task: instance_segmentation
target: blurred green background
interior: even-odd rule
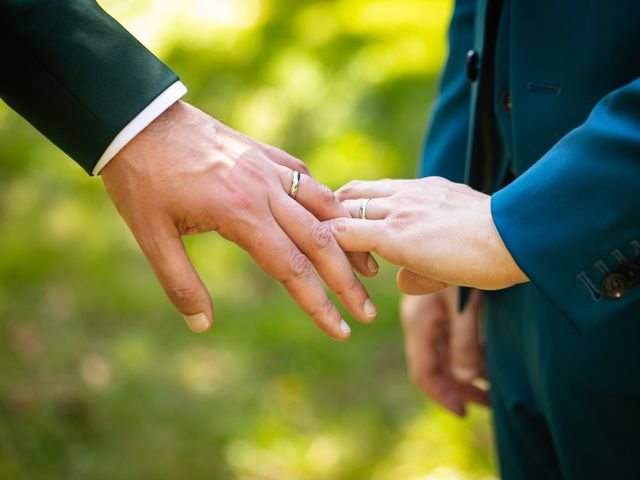
[[[405,480],[494,479],[495,471],[487,412],[472,408],[470,419],[458,420],[427,400],[406,378],[393,266],[383,265],[379,278],[366,282],[381,312],[375,325],[355,327],[351,340],[341,344],[326,338],[298,309],[280,286],[256,268],[241,250],[212,234],[187,239],[189,250],[217,305],[215,329],[203,336],[191,334],[166,299],[127,230],[104,193],[100,180],[91,178],[2,103],[0,107],[0,479],[72,479]],[[189,89],[186,99],[243,132],[283,148],[306,161],[317,178],[335,189],[352,178],[413,177],[427,117],[446,50],[445,33],[452,5],[450,0],[180,0],[106,0],[99,2],[177,72]]]

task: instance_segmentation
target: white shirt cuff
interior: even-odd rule
[[[92,175],[97,175],[120,150],[167,109],[184,95],[188,90],[182,82],[178,81],[170,86],[156,98],[129,123],[123,129],[113,140],[102,155],[92,171]]]

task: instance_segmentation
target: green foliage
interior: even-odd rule
[[[290,479],[385,480],[494,478],[487,413],[475,409],[465,422],[455,419],[425,399],[406,379],[393,267],[384,264],[378,279],[366,282],[381,312],[375,325],[354,326],[352,340],[340,344],[326,338],[301,313],[282,288],[257,269],[240,249],[211,234],[189,239],[187,247],[215,299],[217,324],[211,332],[200,337],[190,333],[165,299],[145,261],[103,191],[100,180],[90,178],[3,104],[0,118],[0,479],[171,479],[194,478],[252,480]],[[178,72],[190,89],[187,99],[240,130],[281,147],[305,160],[318,179],[335,188],[353,178],[412,177],[439,69],[445,54],[444,33],[451,6],[447,0],[241,0],[139,1],[109,0],[101,3]]]

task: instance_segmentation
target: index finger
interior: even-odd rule
[[[387,237],[387,233],[382,220],[374,220],[346,218],[336,218],[328,222],[335,239],[344,251],[355,252],[367,252],[376,251],[384,257],[384,252],[380,252],[380,247],[384,244],[383,240]]]
[[[336,293],[343,304],[352,315],[361,321],[366,322],[372,321],[377,314],[376,310],[366,291],[349,264],[344,252],[339,246],[328,228],[303,207],[287,196],[282,193],[273,197],[270,202],[272,212],[276,221],[292,241],[309,259],[328,287]]]
[[[322,284],[316,275],[308,258],[301,253],[281,228],[273,219],[265,222],[261,229],[242,244],[259,266],[270,275],[281,282],[299,305],[325,333],[337,340],[346,340],[350,334],[350,329],[335,306],[328,297]]]
[[[418,180],[412,179],[381,179],[383,180],[367,181],[356,180],[348,183],[336,191],[336,197],[341,201],[348,199],[383,198],[388,197],[405,189],[410,186],[414,186]]]

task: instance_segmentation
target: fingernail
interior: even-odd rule
[[[189,328],[194,332],[199,333],[205,331],[209,326],[209,322],[207,316],[203,313],[197,313],[199,314],[187,315],[182,315],[186,322]]]
[[[371,299],[368,298],[364,303],[363,309],[365,313],[369,318],[373,318],[377,316],[377,310]]]
[[[475,378],[477,371],[473,368],[461,366],[452,366],[452,373],[456,379],[462,382],[469,382]]]
[[[369,257],[367,261],[367,265],[370,271],[372,272],[376,272],[379,270],[379,266],[375,259],[374,260],[373,256],[369,255]]]
[[[351,330],[348,324],[342,319],[341,320],[339,326],[339,327],[342,332],[346,334],[350,334],[351,332]]]

